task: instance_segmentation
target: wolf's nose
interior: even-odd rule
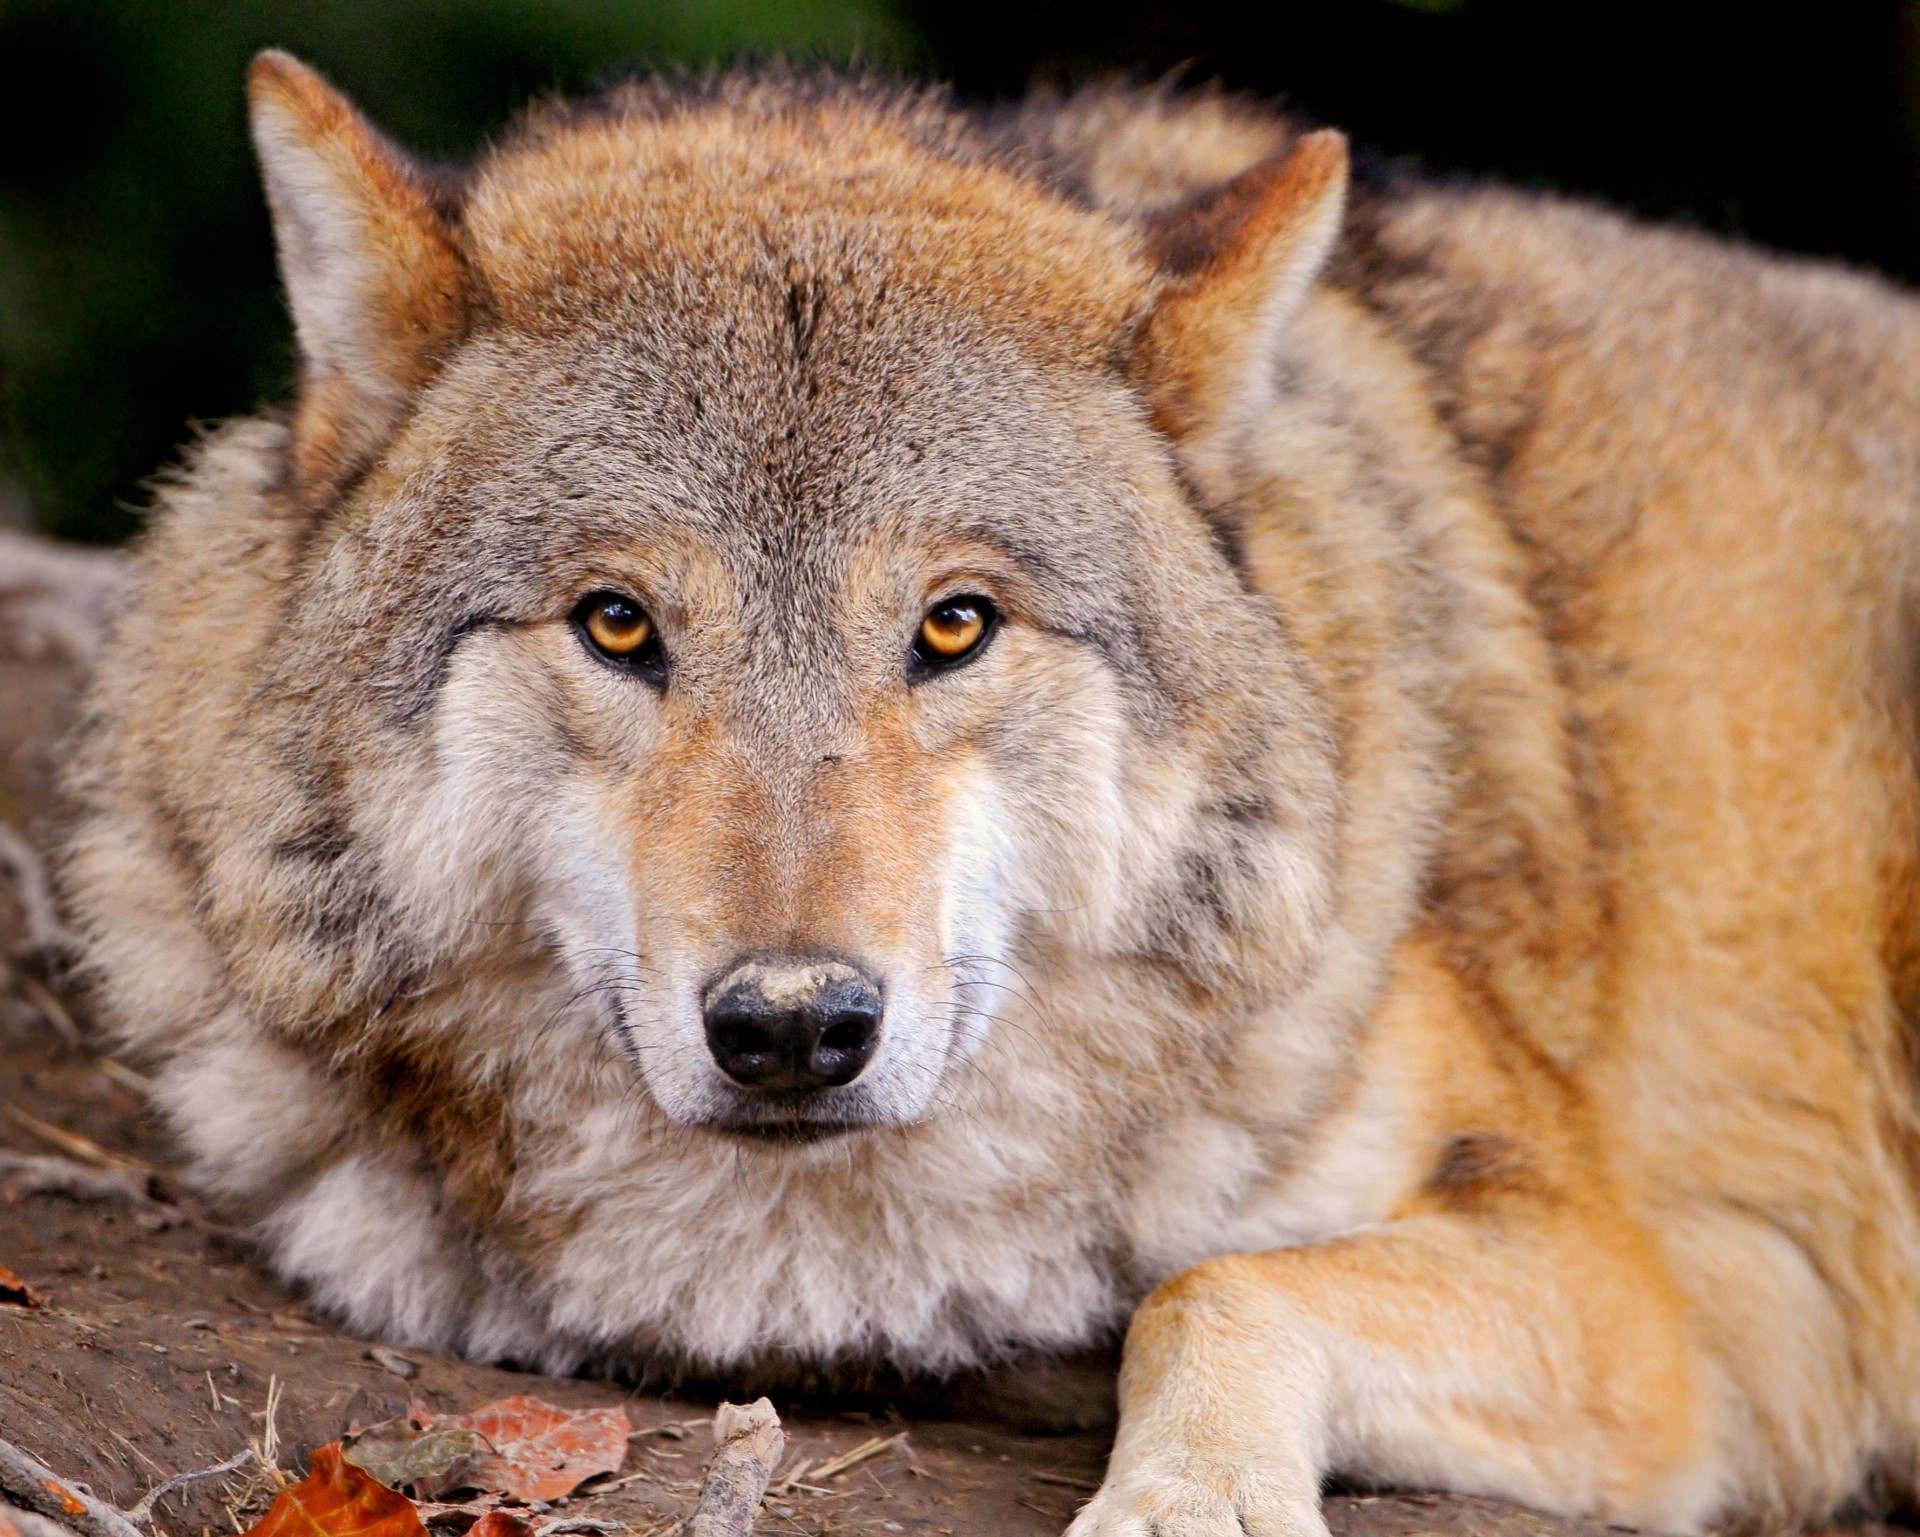
[[[704,1006],[706,1036],[714,1059],[724,1074],[742,1087],[764,1091],[800,1091],[842,1086],[853,1081],[867,1066],[877,1047],[884,1007],[879,985],[858,968],[840,961],[754,959],[737,964],[708,989]]]

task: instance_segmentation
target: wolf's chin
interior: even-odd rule
[[[840,1139],[883,1128],[887,1123],[829,1120],[793,1119],[794,1120],[737,1122],[717,1121],[705,1123],[715,1132],[725,1137],[763,1145],[807,1146]]]
[[[733,1092],[711,1097],[691,1114],[677,1117],[683,1124],[744,1141],[778,1144],[799,1144],[829,1141],[864,1133],[884,1132],[915,1124],[927,1118],[929,1105],[892,1103],[892,1096],[865,1094],[856,1086],[822,1095],[756,1100]]]

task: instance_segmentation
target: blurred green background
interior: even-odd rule
[[[280,397],[291,380],[290,338],[273,280],[270,238],[244,135],[240,76],[259,46],[284,45],[320,66],[400,140],[434,157],[464,157],[532,94],[588,88],[629,72],[781,53],[952,79],[969,100],[1013,95],[1033,80],[1176,71],[1282,97],[1390,155],[1415,157],[1434,171],[1489,171],[1912,277],[1920,273],[1920,110],[1915,109],[1920,0],[1851,0],[1841,7],[1763,8],[1686,0],[1352,0],[1194,0],[1176,7],[1131,0],[255,0],[0,0],[0,518],[90,540],[117,540],[137,525],[142,483],[202,423]]]
[[[115,539],[132,529],[142,480],[171,455],[194,423],[247,410],[286,391],[292,375],[291,337],[273,280],[270,234],[245,134],[241,76],[252,53],[272,43],[317,63],[398,139],[429,156],[462,157],[534,93],[580,89],[636,67],[779,50],[912,66],[916,36],[886,0],[181,0],[0,0],[0,473],[43,528],[76,538]]]

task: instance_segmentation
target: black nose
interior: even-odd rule
[[[879,985],[860,970],[844,962],[780,958],[747,960],[737,964],[708,989],[704,1007],[706,1036],[715,1061],[725,1075],[744,1088],[765,1091],[802,1091],[842,1086],[855,1080],[873,1057],[878,1044],[884,1007]]]

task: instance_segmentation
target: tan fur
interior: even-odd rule
[[[977,125],[930,98],[857,83],[745,76],[543,109],[449,192],[407,165],[310,71],[278,55],[255,67],[254,113],[307,372],[295,417],[229,426],[161,494],[136,593],[99,672],[69,881],[109,1002],[209,1185],[256,1210],[280,1266],[355,1329],[491,1357],[767,1378],[823,1368],[941,1372],[1128,1334],[1115,1457],[1076,1537],[1313,1534],[1323,1476],[1440,1485],[1670,1530],[1805,1520],[1914,1489],[1920,1358],[1912,1026],[1920,996],[1914,732],[1920,310],[1878,284],[1500,191],[1348,183],[1342,142],[1221,96],[1100,91]],[[868,1071],[806,1112],[844,1128],[821,1141],[770,1142],[707,1058],[702,989],[741,957],[840,958],[885,981],[886,1035]],[[584,594],[614,589],[648,608],[668,657],[660,687],[590,658],[568,618]],[[1004,618],[976,661],[916,682],[907,648],[929,604],[985,593]]]

